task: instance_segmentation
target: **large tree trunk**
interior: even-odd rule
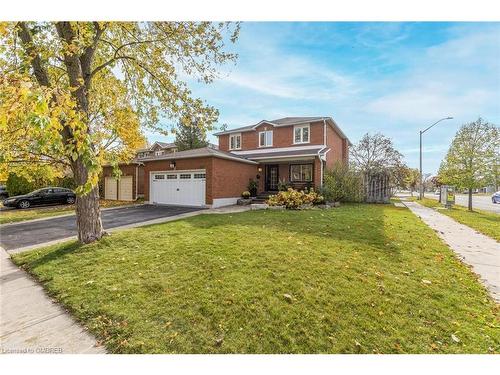
[[[83,54],[78,55],[68,49],[64,53],[63,60],[65,65],[72,96],[75,100],[78,108],[83,114],[83,118],[88,120],[88,109],[89,105],[88,94],[91,83],[91,68],[97,43],[104,29],[98,23],[94,21],[95,35],[92,45],[86,48]],[[78,240],[84,243],[89,243],[100,239],[104,233],[100,216],[98,187],[96,186],[88,194],[77,196],[76,205],[76,214],[78,230]],[[42,58],[38,53],[33,43],[32,31],[25,22],[19,22],[19,35],[27,54],[33,56],[31,62],[33,73],[40,86],[45,87],[51,87],[50,77],[45,66]],[[76,161],[72,161],[71,165],[76,183],[80,185],[86,184],[88,179],[88,170],[81,156]],[[56,29],[59,37],[71,46],[77,34],[69,22],[57,22]],[[61,134],[66,144],[74,142],[74,135],[69,127],[63,126]]]
[[[83,243],[89,243],[100,239],[104,233],[101,218],[99,204],[99,189],[96,185],[88,194],[77,196],[76,203],[76,215],[78,234],[78,240]],[[73,171],[76,183],[81,186],[86,183],[88,176],[87,169],[80,157],[73,164]]]
[[[471,211],[473,210],[472,203],[472,188],[469,188],[468,193],[468,210]]]

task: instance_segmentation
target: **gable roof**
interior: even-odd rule
[[[233,133],[243,132],[255,130],[258,126],[264,123],[267,123],[277,127],[284,126],[288,126],[314,122],[321,121],[326,121],[342,138],[347,140],[350,146],[352,144],[346,135],[342,131],[333,119],[334,118],[321,116],[321,117],[316,116],[314,117],[286,117],[273,120],[269,121],[267,120],[263,120],[256,124],[246,126],[215,133],[213,134],[216,136]]]
[[[153,150],[153,149],[157,144],[161,148],[163,149],[176,147],[175,143],[169,143],[165,142],[155,141],[151,146],[137,150],[138,152],[149,151]]]

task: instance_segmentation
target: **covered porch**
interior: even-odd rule
[[[290,187],[300,190],[313,188],[320,189],[322,185],[323,177],[326,161],[326,155],[331,149],[322,145],[307,145],[305,146],[299,146],[279,148],[265,148],[254,150],[235,152],[233,153],[243,156],[248,159],[259,163],[257,177],[258,185],[257,194],[262,195],[273,194],[280,190]]]
[[[322,171],[324,166],[324,162],[318,156],[309,158],[288,160],[276,160],[261,162],[258,167],[259,185],[258,192],[261,194],[275,193],[280,190],[284,190],[289,187],[299,190],[303,190],[312,188],[319,189],[322,183]]]

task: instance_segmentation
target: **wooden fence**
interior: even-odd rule
[[[364,178],[364,196],[365,202],[370,203],[389,203],[392,192],[392,188],[390,180],[390,175],[385,172],[373,172],[369,173],[365,173]]]

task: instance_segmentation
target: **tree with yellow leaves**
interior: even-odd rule
[[[0,163],[2,167],[17,162],[50,162],[70,168],[78,185],[76,211],[79,241],[87,243],[100,239],[103,234],[99,208],[98,178],[104,161],[117,163],[131,158],[135,149],[144,143],[143,130],[167,132],[159,123],[160,118],[176,119],[181,115],[197,116],[197,126],[207,128],[218,118],[218,111],[198,98],[193,98],[190,90],[180,76],[191,76],[208,84],[216,78],[219,65],[236,60],[236,55],[225,51],[226,45],[236,41],[240,24],[198,22],[156,22],[134,23],[104,22],[19,22],[0,24]]]

